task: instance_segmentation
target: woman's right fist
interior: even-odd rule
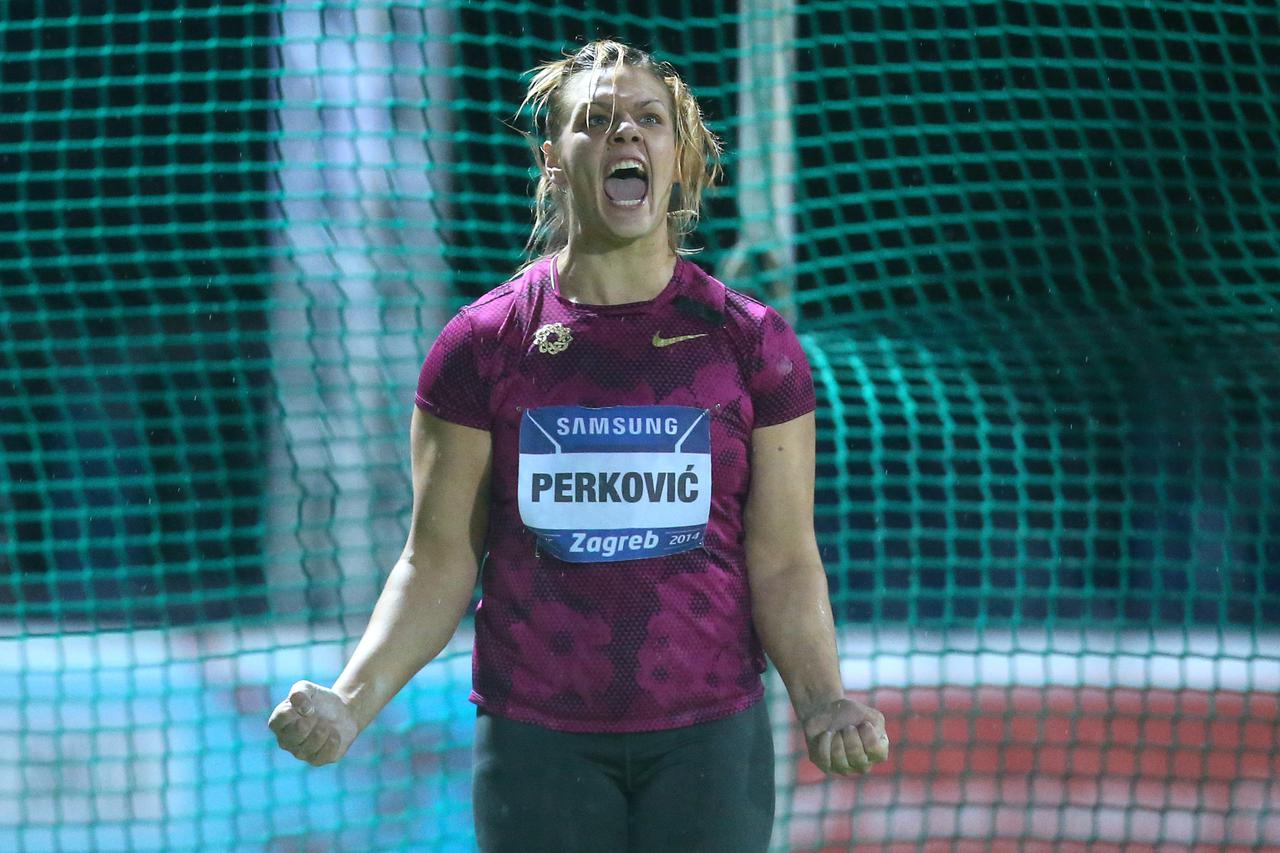
[[[294,684],[288,697],[274,708],[267,725],[275,733],[279,746],[301,760],[317,767],[339,761],[359,733],[358,725],[346,702],[330,689],[305,680]]]

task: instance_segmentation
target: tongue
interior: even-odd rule
[[[607,197],[615,201],[631,201],[644,198],[647,183],[641,178],[629,178],[609,177],[604,180],[604,191]]]

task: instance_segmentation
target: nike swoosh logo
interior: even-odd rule
[[[660,334],[656,332],[651,342],[654,347],[661,348],[685,341],[702,337],[707,336],[708,333],[685,335],[668,338],[662,338]]]

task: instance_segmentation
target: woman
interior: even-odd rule
[[[538,69],[526,99],[544,136],[532,247],[539,256],[512,279],[462,310],[443,330],[423,365],[412,424],[414,500],[410,535],[355,653],[332,688],[299,681],[269,720],[283,748],[316,766],[336,761],[395,693],[446,645],[464,614],[482,561],[482,600],[476,612],[473,702],[478,705],[474,798],[477,837],[482,850],[748,851],[767,848],[773,816],[773,751],[761,680],[766,652],[782,676],[816,765],[832,774],[860,773],[888,756],[883,715],[842,693],[826,579],[813,533],[814,387],[793,331],[773,309],[727,288],[685,259],[679,242],[696,220],[701,192],[717,175],[718,148],[690,92],[670,66],[617,42],[602,41]]]

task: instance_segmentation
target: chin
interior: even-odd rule
[[[631,243],[651,237],[658,229],[649,227],[636,227],[634,228],[614,228],[610,229],[612,236],[617,240]]]
[[[660,227],[663,223],[654,221],[652,216],[647,213],[638,213],[629,215],[623,212],[626,219],[616,215],[615,211],[608,210],[602,218],[602,231],[616,239],[623,239],[631,241],[648,236]]]

